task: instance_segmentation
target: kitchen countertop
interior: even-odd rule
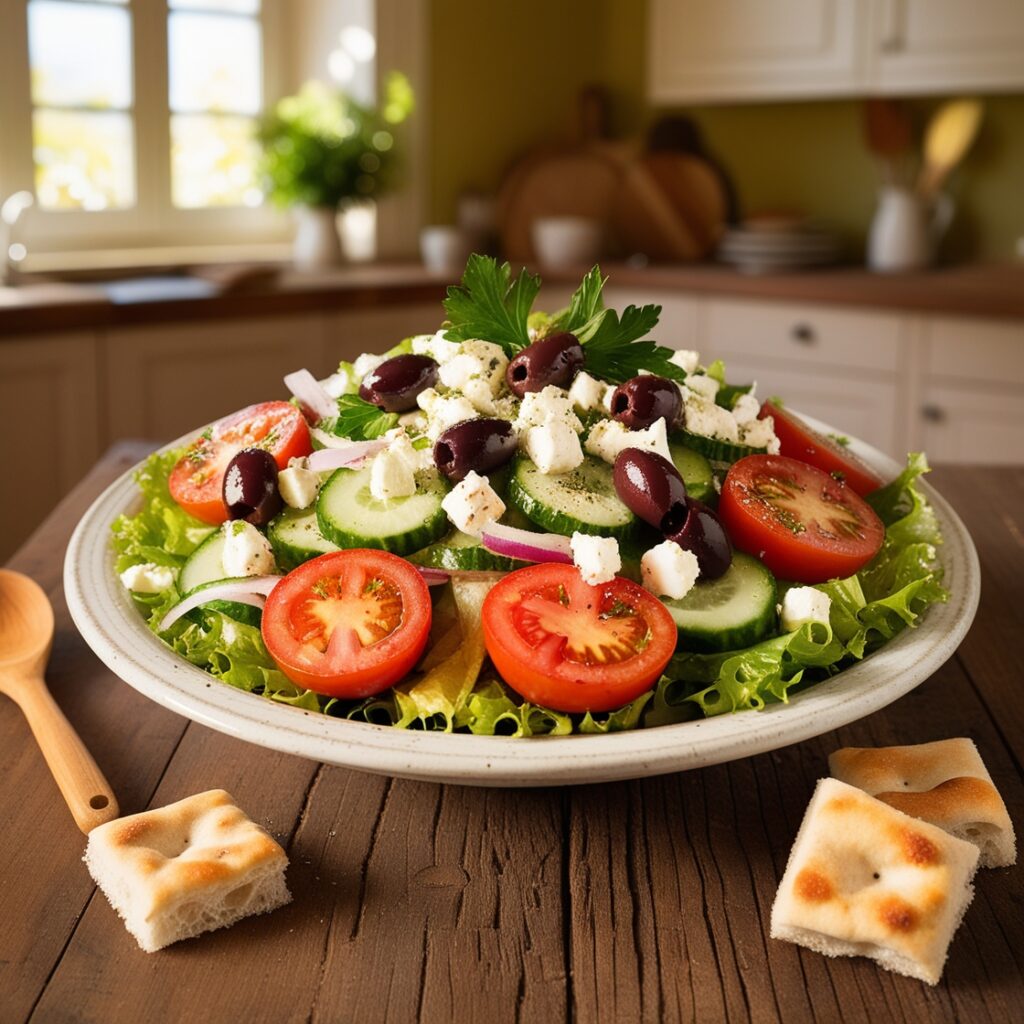
[[[233,287],[222,286],[225,274],[210,267],[206,288],[182,288],[183,277],[146,296],[121,295],[115,302],[101,284],[30,282],[15,288],[0,288],[0,337],[36,332],[115,327],[132,324],[247,317],[386,306],[391,304],[442,301],[449,278],[428,272],[417,263],[358,265],[314,274],[285,269],[271,277],[272,268],[259,268],[263,274]],[[962,266],[913,274],[877,275],[860,268],[838,268],[786,274],[747,275],[716,265],[636,267],[611,263],[602,265],[612,285],[639,289],[829,304],[864,308],[1024,319],[1024,265]],[[576,284],[580,273],[543,273],[547,284]]]
[[[768,938],[769,909],[803,812],[829,753],[839,746],[913,743],[966,734],[975,739],[1020,831],[1024,820],[1024,708],[1019,695],[1024,659],[1019,641],[1024,555],[1024,469],[954,468],[937,470],[931,479],[963,517],[978,546],[984,583],[977,620],[955,657],[924,684],[886,709],[841,730],[754,759],[642,781],[548,790],[482,790],[380,778],[266,751],[186,721],[123,684],[94,657],[71,625],[61,589],[61,559],[73,525],[102,488],[149,449],[131,443],[112,449],[9,563],[41,581],[56,606],[57,632],[47,678],[55,697],[97,759],[119,797],[122,814],[160,806],[207,788],[224,787],[289,850],[293,904],[150,956],[139,951],[80,863],[84,845],[16,706],[0,699],[0,956],[0,1021],[85,1022],[296,1020],[670,1021],[684,1019],[744,1021],[1007,1021],[1024,1005],[1024,874],[1019,867],[978,872],[977,894],[953,943],[944,978],[937,988],[885,972],[866,959],[828,958]]]

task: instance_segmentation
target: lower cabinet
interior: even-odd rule
[[[914,445],[927,452],[931,463],[1024,464],[1024,389],[1004,391],[991,387],[927,381],[922,396],[917,434],[920,440]]]

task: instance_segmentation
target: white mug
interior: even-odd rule
[[[868,268],[878,272],[896,272],[922,269],[929,266],[935,261],[938,245],[952,219],[954,208],[952,201],[946,194],[939,195],[930,209],[924,198],[908,188],[889,185],[880,190],[878,206],[869,231],[867,257]]]
[[[605,226],[598,220],[574,216],[538,217],[531,225],[532,240],[537,260],[542,266],[552,269],[568,269],[592,265],[601,257]]]

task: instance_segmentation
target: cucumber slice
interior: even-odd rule
[[[437,473],[425,474],[418,480],[416,493],[408,497],[377,501],[370,492],[370,467],[359,469],[338,468],[322,488],[316,503],[317,522],[324,538],[343,548],[379,548],[403,555],[414,552],[437,540],[451,528],[441,503],[447,491],[447,485]]]
[[[452,570],[513,571],[530,563],[491,552],[483,546],[479,538],[454,530],[439,541],[409,556],[409,560],[415,564]]]
[[[183,597],[206,586],[231,579],[225,575],[222,560],[223,551],[226,539],[222,530],[216,530],[199,545],[188,558],[179,573],[177,587]],[[215,600],[204,607],[218,611],[238,621],[255,626],[260,625],[261,611],[255,607],[231,601]]]
[[[614,486],[612,466],[589,455],[576,469],[564,474],[542,474],[531,460],[521,456],[516,460],[508,491],[508,501],[534,522],[550,531],[568,536],[576,532],[626,539],[636,532],[638,520],[617,495]]]
[[[695,499],[705,503],[716,500],[717,494],[713,482],[713,469],[708,459],[696,451],[680,444],[672,443],[669,448],[673,463],[685,483],[687,494]]]
[[[748,455],[755,454],[765,454],[768,449],[730,442],[693,433],[683,428],[676,428],[670,438],[670,443],[682,445],[699,453],[713,462],[733,463]]]
[[[716,652],[735,650],[749,646],[762,640],[774,629],[776,621],[777,587],[773,575],[759,560],[735,551],[730,568],[718,579],[698,582],[685,597],[679,600],[663,599],[665,604],[676,623],[682,648],[687,651]]]
[[[314,505],[303,510],[286,508],[269,523],[267,534],[279,566],[286,572],[319,555],[338,550],[338,546],[324,537],[318,524],[316,510]]]

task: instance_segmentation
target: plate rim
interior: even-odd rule
[[[109,526],[137,495],[133,477],[137,464],[118,476],[92,503],[73,531],[64,560],[64,589],[71,617],[89,647],[114,674],[153,701],[198,723],[259,746],[373,774],[456,784],[508,787],[580,784],[638,778],[712,765],[759,754],[811,738],[874,713],[918,686],[951,657],[974,620],[980,595],[980,565],[968,530],[944,497],[924,480],[922,485],[940,521],[944,542],[940,551],[951,596],[949,602],[932,606],[920,626],[907,630],[866,659],[794,696],[789,703],[649,729],[585,736],[515,738],[404,730],[326,716],[274,702],[222,683],[173,652],[147,628],[114,572]],[[902,465],[864,442],[852,438],[850,449],[887,477],[896,476]],[[832,427],[810,416],[803,417],[817,429],[835,433]],[[194,431],[158,449],[163,452],[190,440]]]

